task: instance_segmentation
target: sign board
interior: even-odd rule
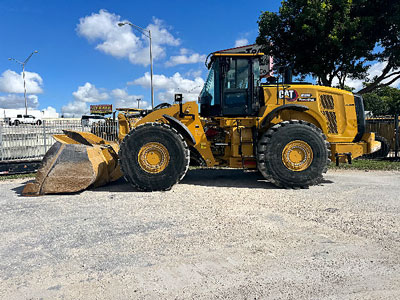
[[[112,112],[112,105],[110,104],[103,104],[101,105],[90,105],[90,114],[111,114]]]

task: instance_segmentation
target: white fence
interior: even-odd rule
[[[64,130],[74,130],[78,131],[91,132],[107,140],[116,140],[118,127],[116,122],[99,123],[95,123],[91,126],[83,126],[79,120],[65,120],[47,121],[45,119],[41,125],[21,124],[17,126],[12,126],[3,122],[0,123],[0,162],[24,160],[37,160],[42,159],[47,150],[56,142],[52,136],[54,134],[62,134]]]

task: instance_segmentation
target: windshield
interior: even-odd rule
[[[215,96],[214,95],[214,87],[215,67],[215,62],[214,62],[211,68],[204,86],[200,94],[200,103],[207,103],[213,105]]]

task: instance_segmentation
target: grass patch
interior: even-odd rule
[[[400,162],[398,161],[381,160],[377,160],[357,159],[359,160],[354,160],[353,159],[352,164],[342,163],[337,166],[333,161],[330,165],[329,168],[335,170],[343,169],[356,170],[373,170],[396,171],[400,171]]]
[[[0,181],[3,181],[13,179],[17,179],[30,178],[34,178],[36,174],[37,173],[29,173],[25,174],[21,174],[5,175],[0,175]]]

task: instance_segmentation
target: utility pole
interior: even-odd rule
[[[38,53],[38,52],[39,51],[35,50],[26,58],[24,62],[21,62],[13,58],[10,58],[8,59],[16,62],[22,66],[23,80],[24,86],[24,90],[25,108],[25,115],[27,115],[27,99],[26,95],[27,93],[26,89],[25,72],[25,66],[28,62],[30,58],[31,58],[33,54]]]
[[[130,22],[127,21],[123,22],[117,23],[119,24],[117,25],[121,27],[125,25],[129,25],[131,26],[142,33],[144,35],[149,38],[150,61],[150,71],[151,89],[151,100],[152,108],[154,108],[154,97],[153,78],[153,66],[152,47],[152,41],[151,32],[149,29],[145,29]]]

